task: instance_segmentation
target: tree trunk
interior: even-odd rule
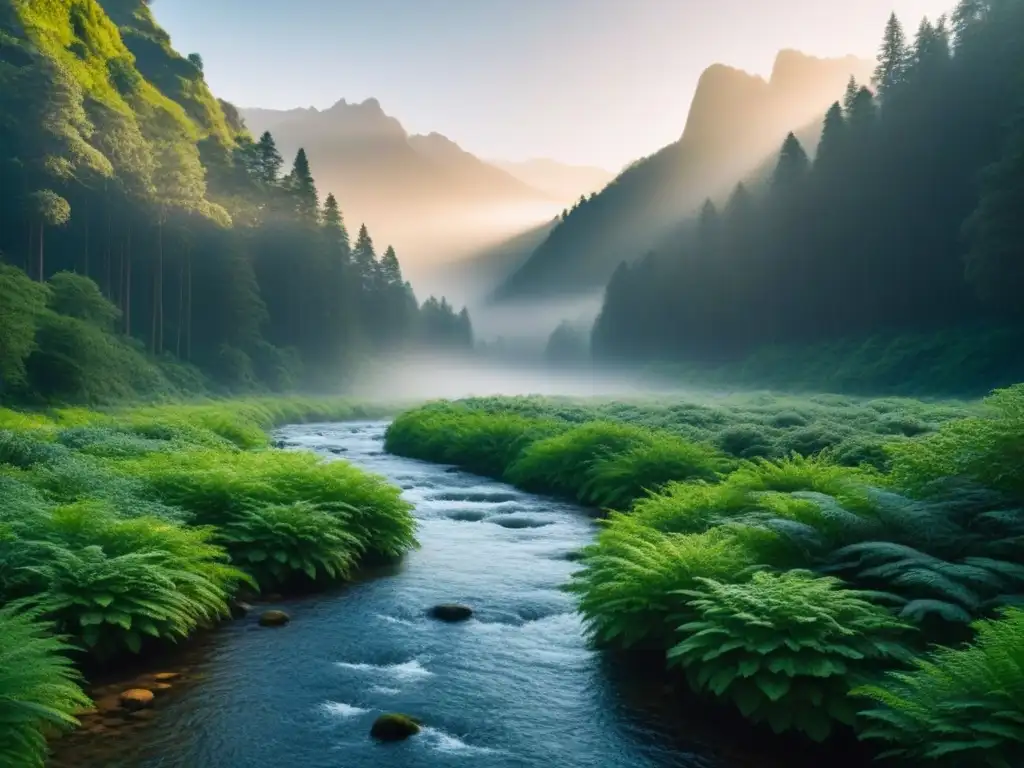
[[[45,223],[40,223],[39,228],[39,256],[38,260],[39,282],[45,282],[44,257]]]
[[[84,276],[89,277],[90,271],[90,256],[89,252],[90,224],[89,201],[88,194],[85,198],[85,228],[84,251]]]
[[[127,336],[131,336],[131,298],[132,294],[131,273],[131,228],[129,224],[127,235],[125,260],[126,266],[125,310],[125,332]]]
[[[187,328],[185,350],[186,360],[191,361],[192,321],[193,302],[192,301],[192,278],[191,251],[189,247],[186,252],[187,290]]]
[[[105,255],[105,286],[107,298],[112,300],[112,268],[111,237],[111,218],[110,211],[109,196],[105,197],[106,220]]]
[[[184,304],[184,265],[179,263],[178,284],[178,300],[176,320],[176,330],[175,353],[176,357],[180,360],[181,356],[183,330]]]

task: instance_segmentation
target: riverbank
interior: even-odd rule
[[[852,731],[915,762],[953,755],[966,765],[1013,764],[1024,747],[1024,730],[1018,725],[1023,708],[1024,673],[1006,660],[1022,653],[1024,613],[1009,607],[1024,597],[1024,559],[1015,543],[1024,532],[1024,488],[1019,470],[1024,433],[1024,386],[995,393],[980,405],[821,398],[649,405],[576,403],[535,398],[498,398],[428,405],[399,416],[388,430],[386,447],[397,454],[457,465],[513,484],[612,509],[596,544],[586,550],[571,584],[594,641],[613,648],[653,648],[684,673],[692,689],[772,731],[825,741]],[[946,710],[943,701],[971,701],[973,706]]]
[[[285,423],[363,418],[385,411],[340,399],[281,398],[131,407],[100,412],[74,408],[26,413],[0,409],[0,602],[6,606],[0,613],[0,697],[10,700],[13,714],[0,725],[0,762],[23,766],[44,765],[47,736],[77,727],[76,713],[92,708],[81,692],[81,668],[103,674],[125,659],[154,653],[230,616],[232,600],[241,592],[314,591],[349,579],[366,562],[397,558],[416,545],[413,518],[397,487],[341,461],[326,462],[310,454],[272,449],[267,429]]]

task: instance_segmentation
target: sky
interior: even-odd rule
[[[487,159],[521,160],[540,157],[616,170],[680,137],[699,74],[712,63],[723,63],[768,77],[778,50],[791,47],[816,56],[875,55],[887,17],[895,10],[911,35],[924,15],[934,18],[953,6],[955,0],[286,0],[153,0],[152,9],[180,52],[202,54],[207,80],[217,95],[243,107],[324,109],[343,98],[351,102],[373,97],[411,133],[439,132],[458,142],[464,149]]]

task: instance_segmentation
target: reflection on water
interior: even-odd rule
[[[329,594],[280,604],[293,617],[290,626],[274,630],[258,628],[255,616],[228,624],[204,640],[187,661],[198,681],[167,692],[156,718],[141,736],[121,734],[103,742],[103,756],[90,757],[102,735],[90,738],[67,765],[113,768],[437,768],[441,766],[605,768],[733,768],[693,740],[673,736],[660,715],[663,684],[640,683],[587,647],[571,598],[560,589],[576,566],[569,555],[594,538],[594,523],[582,510],[445,468],[382,454],[383,423],[290,427],[279,434],[288,446],[315,450],[336,461],[339,452],[349,461],[391,478],[416,506],[421,545],[402,565]],[[377,746],[367,735],[374,717],[388,710],[418,716],[428,726],[421,735],[399,745]],[[462,602],[475,608],[474,619],[453,626],[428,619],[425,610],[440,602]]]

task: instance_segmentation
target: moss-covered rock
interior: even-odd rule
[[[433,618],[443,621],[450,622],[458,622],[467,620],[473,616],[473,609],[467,606],[460,604],[441,604],[433,607],[429,610],[429,615]]]
[[[270,610],[262,613],[259,619],[260,626],[269,627],[280,627],[290,623],[290,617],[286,612],[275,610]]]
[[[130,711],[135,711],[148,708],[152,705],[155,697],[152,691],[146,689],[138,688],[127,690],[120,694],[119,701],[123,708]]]
[[[421,725],[418,720],[407,715],[396,713],[386,713],[378,717],[372,726],[370,734],[375,739],[388,742],[405,740],[421,731]]]

